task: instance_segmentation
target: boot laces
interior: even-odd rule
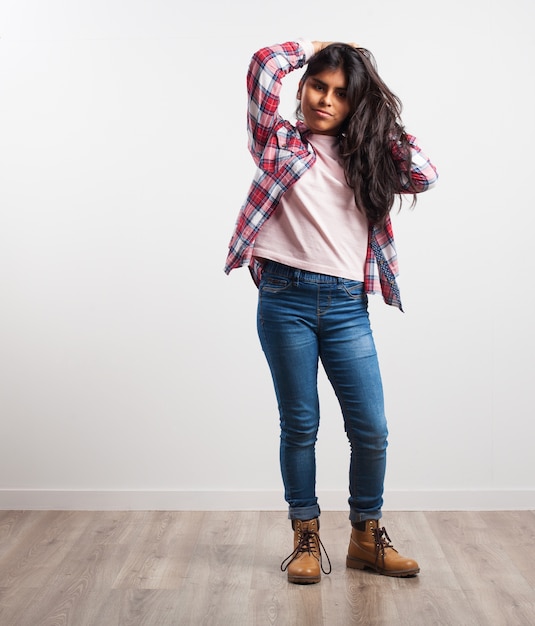
[[[285,558],[281,565],[281,571],[286,571],[291,562],[293,562],[301,553],[308,553],[317,558],[319,557],[320,566],[322,571],[325,575],[329,575],[332,570],[330,559],[326,550],[320,538],[318,533],[312,531],[304,530],[300,535],[297,546],[292,553]],[[324,568],[323,561],[322,550],[328,562],[328,571]]]
[[[376,565],[380,555],[384,561],[385,556],[385,549],[394,549],[385,527],[380,528],[378,527],[376,528],[372,528],[372,533],[374,538],[376,553]]]

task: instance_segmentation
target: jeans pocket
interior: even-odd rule
[[[282,276],[272,275],[268,275],[264,274],[262,278],[260,283],[259,288],[261,292],[278,293],[285,290],[292,285],[292,279]]]
[[[364,290],[364,283],[361,281],[355,281],[347,280],[342,283],[343,290],[351,299],[356,300],[362,299],[360,300],[367,301],[367,296]]]

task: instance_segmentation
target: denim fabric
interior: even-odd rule
[[[320,360],[339,400],[350,447],[349,498],[350,520],[380,519],[386,461],[387,431],[381,377],[367,309],[367,299],[362,282],[303,271],[270,261],[265,266],[259,289],[258,314],[257,320],[259,337],[271,371],[279,407],[281,431],[280,452],[281,470],[290,519],[310,519],[321,514],[316,493],[316,471],[315,448],[320,417],[317,383],[318,365]]]

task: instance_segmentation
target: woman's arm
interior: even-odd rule
[[[401,188],[399,193],[421,193],[433,187],[436,183],[438,179],[438,173],[435,167],[419,146],[415,137],[409,134],[407,134],[411,155],[411,161],[410,172],[407,166],[407,158],[404,150],[399,142],[392,143],[392,153],[397,167],[399,171]]]
[[[258,163],[273,127],[280,117],[278,111],[282,79],[293,70],[303,67],[315,49],[312,42],[296,42],[285,43],[263,48],[254,54],[250,63],[247,76],[248,106],[248,126],[249,148],[254,160]]]

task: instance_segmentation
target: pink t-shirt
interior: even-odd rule
[[[353,191],[346,183],[342,166],[339,162],[337,140],[332,136],[313,134],[307,138],[312,145],[316,154],[316,162],[281,198],[279,206],[263,226],[255,241],[254,255],[259,258],[269,259],[304,270],[356,280],[363,281],[368,241],[368,221],[364,214],[356,208]]]

